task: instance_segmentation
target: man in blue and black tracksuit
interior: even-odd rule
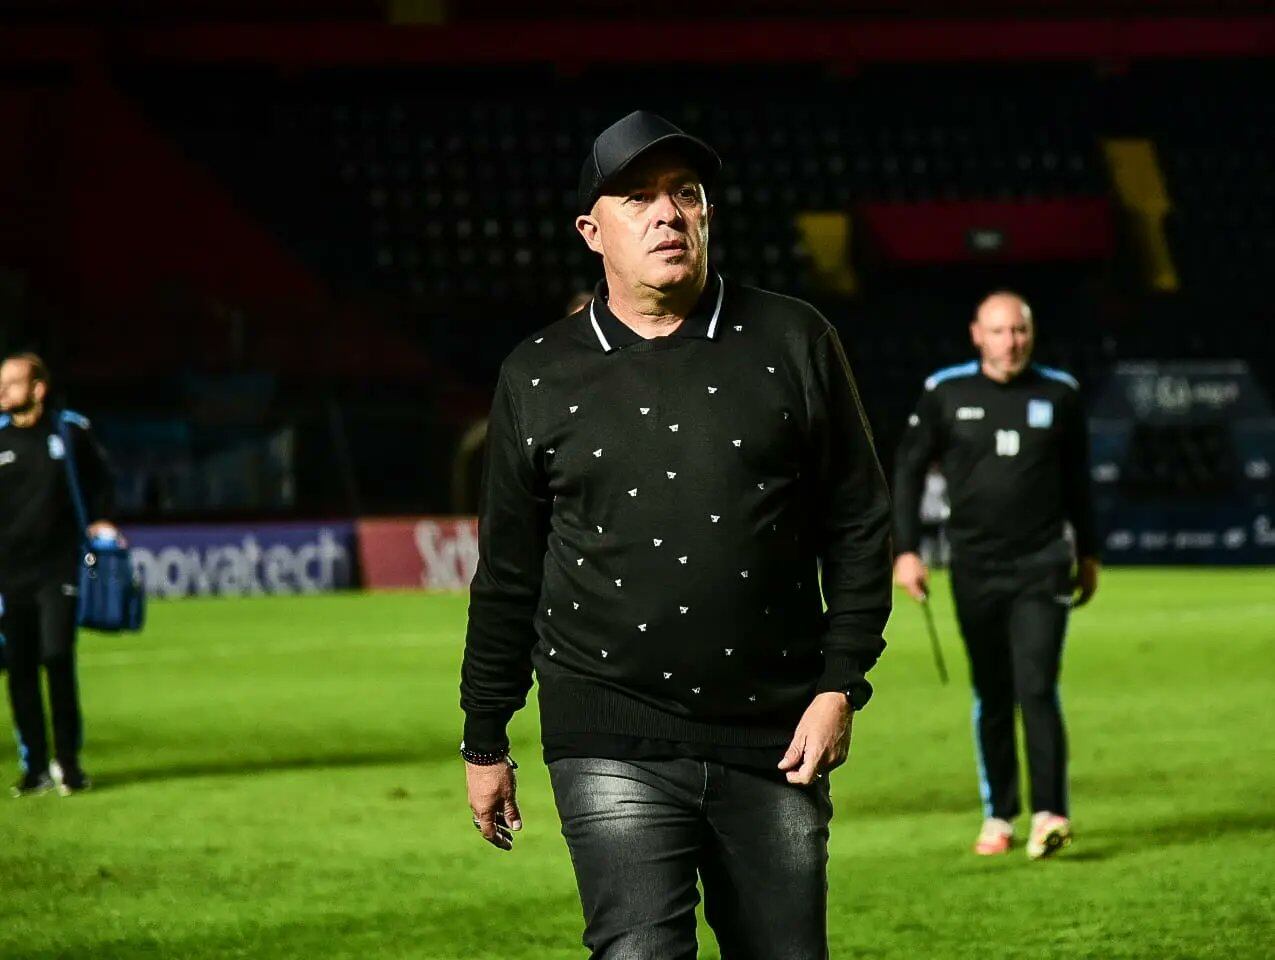
[[[1064,372],[1030,363],[1034,332],[1030,307],[1014,293],[991,294],[980,306],[970,330],[981,359],[939,371],[929,378],[898,451],[895,484],[895,580],[919,601],[928,595],[928,573],[917,552],[920,538],[919,506],[926,470],[936,461],[947,481],[951,504],[948,534],[952,550],[951,579],[958,620],[968,655],[975,694],[975,733],[985,817],[974,851],[986,855],[1008,852],[1013,842],[1012,820],[1020,813],[1014,706],[1020,707],[1026,736],[1033,818],[1027,849],[1033,860],[1048,855],[1072,841],[1068,806],[1066,737],[1056,689],[1069,610],[1088,601],[1096,589],[1099,567],[1088,477],[1087,434],[1077,381]],[[1073,528],[1073,544],[1064,539],[1067,523]]]
[[[83,539],[67,473],[67,446],[70,442],[89,517],[98,518],[110,515],[111,485],[104,456],[91,435],[88,419],[70,411],[51,412],[46,406],[50,379],[44,363],[35,354],[17,354],[0,364],[0,629],[8,671],[8,688],[23,774],[11,790],[18,797],[46,792],[56,786],[66,796],[91,785],[80,764],[81,720],[75,661],[76,612],[79,551]],[[53,733],[53,758],[50,754],[40,681],[42,665],[47,678]],[[112,524],[99,519],[89,527],[90,536],[118,536]]]

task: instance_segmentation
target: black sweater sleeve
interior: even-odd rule
[[[1066,515],[1075,532],[1077,557],[1097,557],[1100,553],[1094,517],[1090,480],[1088,431],[1082,402],[1078,393],[1073,393],[1065,409],[1063,445],[1063,492]]]
[[[532,682],[531,652],[537,640],[533,619],[539,602],[551,502],[519,424],[519,416],[506,374],[502,371],[489,419],[479,512],[479,559],[471,587],[468,624],[461,678],[461,706],[465,713],[464,738],[467,748],[488,752],[507,747],[506,727],[514,712],[523,706]]]
[[[830,326],[813,345],[807,383],[807,400],[815,462],[816,515],[822,589],[826,606],[826,631],[823,639],[824,667],[816,692],[847,691],[856,707],[861,707],[872,693],[864,676],[884,650],[883,631],[891,609],[891,564],[889,495],[854,379],[836,331]]]
[[[70,427],[70,436],[74,446],[75,465],[89,525],[100,520],[111,520],[115,508],[114,481],[105,452],[87,427],[75,425]]]
[[[925,390],[909,419],[907,428],[897,450],[894,480],[894,540],[898,553],[918,552],[920,544],[920,506],[926,474],[938,447],[938,405],[932,390]]]

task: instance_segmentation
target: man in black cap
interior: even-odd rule
[[[606,274],[588,306],[520,343],[502,366],[489,424],[479,529],[480,557],[472,588],[461,689],[468,796],[475,824],[489,843],[508,851],[521,824],[506,726],[538,676],[543,746],[585,913],[584,941],[596,958],[694,958],[698,877],[703,879],[706,915],[727,958],[826,958],[826,860],[831,809],[827,774],[847,757],[851,718],[872,693],[864,675],[881,654],[891,592],[888,494],[837,331],[807,303],[728,282],[708,269],[709,187],[721,167],[714,151],[656,115],[636,111],[599,135],[582,170],[576,227]]]

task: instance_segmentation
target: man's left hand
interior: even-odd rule
[[[102,520],[90,524],[87,531],[90,539],[98,539],[115,540],[119,542],[121,546],[126,545],[122,535],[116,526],[108,521]]]
[[[778,767],[785,772],[789,784],[808,785],[821,775],[841,765],[848,758],[853,711],[845,694],[838,692],[827,692],[816,696],[801,718],[789,747]]]
[[[1095,557],[1084,557],[1079,559],[1072,590],[1077,591],[1072,604],[1073,608],[1077,608],[1087,603],[1094,595],[1098,586],[1099,573],[1101,568],[1100,561]]]

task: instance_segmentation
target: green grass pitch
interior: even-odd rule
[[[83,636],[80,649],[87,724],[86,763],[99,788],[85,796],[0,800],[0,958],[440,958],[505,960],[583,958],[576,891],[538,752],[534,711],[520,713],[513,726],[526,828],[510,856],[482,844],[469,822],[456,750],[460,721],[456,687],[465,616],[465,598],[411,594],[156,603],[142,636]],[[938,685],[920,612],[901,596],[888,631],[889,649],[873,676],[878,695],[856,722],[851,761],[832,778],[835,807],[830,871],[832,956],[848,958],[1152,958],[1275,957],[1275,570],[1109,570],[1095,603],[1072,619],[1062,689],[1071,737],[1076,844],[1053,861],[1033,864],[1020,852],[988,863],[967,853],[980,819],[970,737],[969,694],[946,587],[936,589],[935,611],[954,679],[948,688]],[[718,956],[711,935],[702,927],[701,956]]]

